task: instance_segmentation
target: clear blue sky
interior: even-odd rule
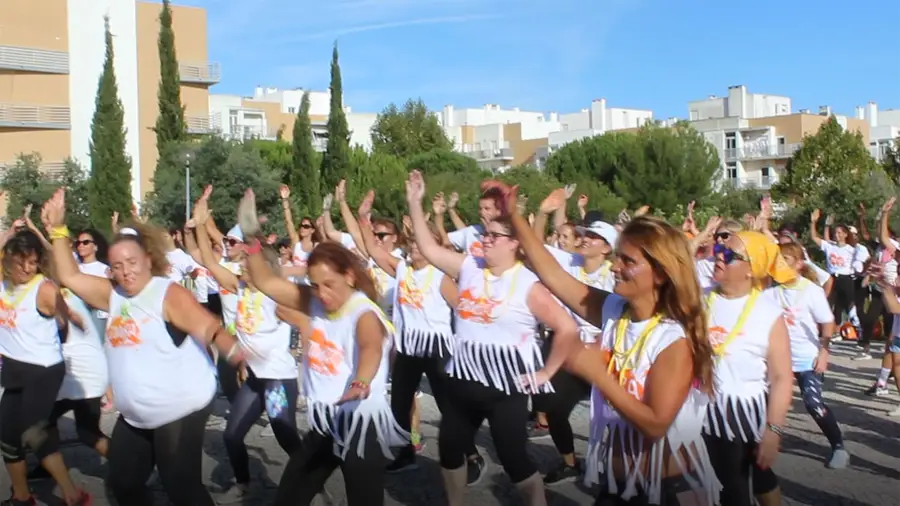
[[[687,116],[687,101],[725,93],[729,85],[746,84],[751,92],[791,96],[795,110],[830,105],[836,113],[854,114],[854,107],[875,100],[881,109],[900,108],[900,47],[897,43],[900,0],[755,0],[751,2],[722,2],[710,0],[322,0],[174,0],[179,4],[205,7],[208,11],[210,59],[223,63],[222,82],[211,89],[218,93],[251,94],[255,85],[327,89],[332,42],[338,40],[346,103],[359,112],[378,112],[387,104],[421,96],[429,106],[479,107],[487,102],[526,110],[572,112],[587,106],[593,98],[605,97],[611,106],[652,109],[656,117]]]

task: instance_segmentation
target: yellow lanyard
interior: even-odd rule
[[[429,265],[425,268],[428,270],[423,288],[419,290],[423,295],[429,289],[434,276],[435,268],[433,265]],[[406,276],[407,284],[417,289],[419,289],[414,277],[414,272],[411,265],[407,263],[406,270]]]
[[[802,292],[811,282],[804,278],[798,278],[792,285],[780,285],[778,289],[779,296],[779,300],[784,310],[790,309],[792,305],[788,298],[787,292],[791,291]]]
[[[579,269],[579,280],[585,284],[593,286],[602,282],[607,277],[611,270],[612,262],[606,260],[598,270],[599,272],[598,276],[594,277],[589,276],[582,265]]]
[[[240,304],[245,308],[245,311],[249,309],[252,313],[252,316],[255,318],[260,316],[263,298],[263,293],[259,291],[253,292],[245,285],[242,289]]]
[[[44,278],[42,274],[37,274],[28,282],[24,285],[10,289],[7,289],[2,292],[2,299],[5,306],[9,308],[17,308],[36,285],[40,283]],[[15,294],[15,298],[9,299],[13,294]]]
[[[624,385],[627,378],[627,373],[631,370],[634,363],[640,356],[652,331],[656,328],[662,319],[662,314],[654,315],[647,324],[632,347],[627,350],[619,350],[624,347],[624,343],[626,334],[627,326],[630,321],[630,311],[625,311],[619,319],[616,330],[613,351],[613,355],[610,359],[608,367],[608,371],[611,375],[616,369],[616,363],[617,359],[621,358],[621,367],[618,368],[617,374],[619,384]]]
[[[346,303],[339,309],[333,312],[326,312],[326,317],[330,320],[338,320],[363,305],[368,305],[379,317],[387,332],[391,334],[395,332],[393,325],[389,320],[383,310],[369,299],[367,295],[359,293],[361,295]]]
[[[742,329],[746,322],[761,292],[760,290],[754,289],[750,294],[741,312],[735,325],[723,341],[714,347],[713,352],[718,357],[723,357],[725,350],[738,335]],[[708,296],[707,307],[712,313],[712,304],[715,298],[716,292],[712,290]],[[710,318],[713,316],[710,313]]]
[[[496,301],[500,305],[504,305],[504,310],[507,306],[506,303],[516,291],[517,285],[517,271],[523,266],[522,262],[517,262],[513,267],[499,276],[498,279],[503,277],[508,271],[512,279],[508,290],[504,297]],[[490,293],[490,289],[489,278],[490,274],[489,270],[486,266],[482,271],[483,275],[483,291],[482,296],[489,301],[495,301]],[[496,319],[500,315],[493,315],[492,313],[491,318]]]

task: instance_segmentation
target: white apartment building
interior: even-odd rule
[[[764,189],[771,187],[782,175],[788,160],[800,147],[805,135],[814,134],[829,116],[834,116],[843,128],[860,131],[868,143],[869,126],[865,121],[834,114],[829,106],[821,106],[817,115],[805,109],[793,113],[792,104],[790,97],[750,93],[744,85],[729,87],[727,96],[721,97],[711,96],[706,99],[689,102],[688,106],[690,122],[718,151],[722,166],[723,180],[742,186],[752,186]]]
[[[874,102],[870,102],[865,106],[856,107],[856,118],[868,122],[870,129],[869,145],[870,153],[877,161],[882,161],[886,155],[889,148],[894,147],[900,137],[900,110],[894,109],[879,111],[877,104]]]
[[[612,130],[639,128],[653,120],[653,112],[649,110],[617,108],[608,107],[605,98],[592,100],[590,108],[583,109],[579,112],[561,115],[559,119],[560,123],[560,130],[551,134],[548,139],[548,144],[551,150],[581,139],[597,136]]]
[[[272,140],[279,138],[290,140],[294,124],[305,89],[301,88],[287,89],[259,86],[251,97],[235,95],[211,94],[209,98],[210,123],[214,131],[227,138],[241,140],[253,138]],[[330,106],[330,91],[310,91],[310,114],[315,149],[324,152],[327,142],[327,132],[326,127]],[[344,109],[351,133],[350,146],[359,145],[367,150],[371,149],[371,129],[375,122],[377,115],[373,113],[355,113],[345,104]]]

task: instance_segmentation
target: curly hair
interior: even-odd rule
[[[8,281],[13,259],[17,259],[26,258],[32,255],[36,256],[38,267],[38,272],[48,278],[55,279],[53,268],[52,255],[44,246],[42,241],[35,233],[30,230],[25,229],[17,232],[5,243],[0,254],[2,258],[2,278]]]
[[[151,264],[151,275],[159,277],[167,277],[170,266],[166,254],[165,243],[165,230],[146,223],[134,222],[127,227],[123,227],[110,243],[110,249],[117,244],[130,241],[138,245],[141,250],[150,257]],[[137,232],[135,234],[128,233],[131,231]]]

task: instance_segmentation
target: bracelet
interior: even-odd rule
[[[368,390],[370,387],[368,383],[358,379],[353,381],[350,384],[350,388],[357,388],[363,390]]]
[[[249,255],[260,253],[262,249],[262,244],[258,239],[254,239],[251,243],[246,249],[246,253]]]
[[[767,423],[766,428],[773,433],[780,437],[782,437],[784,433],[782,428],[779,426],[772,423]]]
[[[67,226],[63,225],[59,226],[51,227],[49,231],[50,240],[70,239],[70,232]]]

